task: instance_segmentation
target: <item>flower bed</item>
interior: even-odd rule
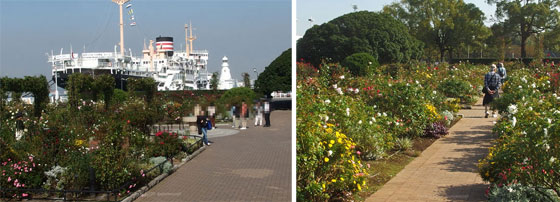
[[[345,68],[335,64],[323,64],[319,69],[305,63],[297,63],[298,73],[303,74],[297,76],[297,165],[297,197],[301,200],[321,200],[350,197],[353,193],[358,192],[366,186],[361,178],[368,175],[360,160],[372,160],[385,158],[392,151],[409,147],[411,141],[406,138],[431,137],[439,138],[447,133],[446,129],[453,121],[459,108],[459,103],[472,103],[480,94],[482,78],[487,68],[483,66],[461,65],[456,68],[449,68],[444,65],[432,67],[423,64],[387,65],[377,68],[372,75],[365,77],[353,77]],[[340,151],[332,149],[338,142],[338,137],[332,137],[327,134],[345,134],[352,146],[346,146],[346,155],[336,157],[338,161],[332,161],[330,157]],[[328,181],[339,177],[352,181],[352,184],[336,184],[334,189]],[[358,167],[352,175],[348,162]]]
[[[541,67],[532,69],[528,68],[517,68],[512,70],[504,88],[504,95],[495,102],[495,107],[501,112],[502,117],[495,126],[493,130],[499,137],[489,151],[488,156],[479,162],[479,172],[483,179],[493,184],[491,192],[495,194],[500,193],[497,189],[512,189],[521,185],[523,187],[515,189],[533,193],[531,200],[540,200],[548,189],[558,197],[560,190],[560,127],[558,123],[560,119],[560,98],[558,94],[560,90],[557,85],[559,71],[555,68],[545,68]],[[513,195],[520,192],[510,191]],[[541,196],[533,196],[535,193]]]
[[[107,193],[117,193],[118,197],[123,197],[142,186],[156,176],[156,172],[146,173],[159,162],[153,158],[167,159],[177,155],[182,156],[192,153],[194,148],[186,146],[194,142],[189,138],[181,138],[175,133],[164,131],[157,132],[155,136],[150,136],[150,125],[172,119],[176,114],[161,113],[164,108],[161,104],[166,100],[157,94],[155,99],[150,103],[145,100],[135,96],[118,101],[106,108],[104,101],[76,100],[72,105],[65,103],[51,104],[37,117],[31,116],[34,107],[17,101],[13,101],[1,106],[0,115],[1,120],[0,127],[0,186],[4,197],[16,199],[44,197],[67,197],[64,190],[71,190],[73,200],[83,196],[86,190],[103,190]],[[30,189],[42,190],[50,194],[43,194],[31,191]],[[179,107],[174,109],[184,114],[186,109]],[[204,99],[198,101],[207,103]],[[182,105],[191,106],[187,103]]]

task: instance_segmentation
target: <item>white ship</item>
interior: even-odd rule
[[[126,89],[127,78],[141,78],[150,77],[155,79],[158,91],[192,90],[209,89],[209,82],[211,75],[207,70],[208,50],[193,50],[193,40],[197,39],[192,35],[192,26],[185,24],[185,38],[186,50],[174,51],[173,41],[173,37],[157,37],[154,45],[154,41],[150,39],[148,47],[144,41],[144,48],[142,51],[142,57],[136,57],[132,55],[132,51],[125,52],[124,43],[122,12],[123,4],[130,0],[112,0],[119,5],[120,13],[120,50],[118,53],[116,44],[112,52],[84,52],[80,54],[74,53],[71,49],[70,53],[64,54],[62,48],[59,55],[50,54],[48,60],[52,65],[52,77],[57,86],[65,88],[70,74],[77,73],[84,73],[93,75],[108,74],[113,75],[115,79],[116,87],[122,89]],[[58,99],[58,91],[56,91],[55,99]]]

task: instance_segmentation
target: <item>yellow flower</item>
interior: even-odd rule
[[[487,177],[489,176],[489,172],[487,171],[485,174],[486,178]]]
[[[329,158],[327,157],[325,157],[324,160],[325,162],[329,162]]]
[[[326,131],[328,133],[332,133],[333,131],[333,129],[331,128],[327,128]]]
[[[330,180],[333,182],[334,182],[338,181],[335,179]]]
[[[323,189],[327,188],[326,187],[325,183],[323,183],[322,186]]]
[[[333,127],[335,125],[328,123],[327,124],[328,127]]]
[[[81,146],[84,142],[84,140],[75,140],[75,145],[77,146]]]
[[[332,146],[332,144],[329,144],[328,147],[331,148]]]
[[[341,179],[339,180],[344,181],[344,178],[342,177],[339,178]]]
[[[334,144],[336,142],[334,140],[330,140],[330,144]]]
[[[357,187],[360,192],[362,190],[360,185],[358,183]]]
[[[338,138],[338,143],[342,144],[343,143],[342,138]]]

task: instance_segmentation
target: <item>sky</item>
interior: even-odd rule
[[[141,56],[144,39],[148,42],[161,35],[173,37],[175,50],[185,47],[184,24],[192,21],[193,33],[198,38],[193,42],[194,50],[209,50],[208,68],[210,72],[220,71],[223,56],[227,56],[232,77],[241,80],[243,71],[250,73],[251,80],[256,77],[253,68],[260,72],[284,51],[291,47],[291,0],[285,0],[134,0],[130,0],[137,26],[125,26],[124,31],[125,38],[124,42],[126,51],[131,48],[133,55]],[[72,45],[73,53],[82,53],[85,45],[86,52],[93,52],[97,51],[112,52],[119,41],[119,10],[117,5],[110,0],[0,0],[0,76],[18,77],[40,75],[44,75],[51,79],[51,67],[47,60],[46,53],[60,54],[61,47],[67,55]],[[128,25],[132,22],[127,18],[126,8],[123,7],[124,24]]]
[[[357,5],[359,11],[367,10],[368,11],[381,11],[384,5],[388,5],[394,2],[401,2],[397,0],[298,0],[296,4],[296,36],[303,36],[307,29],[311,28],[312,24],[319,25],[327,22],[335,18],[354,11],[352,5]],[[493,24],[491,19],[495,12],[496,6],[487,4],[485,0],[464,0],[464,2],[474,4],[485,13],[487,19],[485,22],[486,26]],[[313,19],[313,24],[307,19]]]

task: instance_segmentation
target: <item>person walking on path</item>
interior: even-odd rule
[[[236,115],[235,117],[236,106],[234,105],[232,105],[230,110],[230,114],[232,118],[232,128],[235,128],[236,126]]]
[[[262,126],[263,112],[263,107],[261,106],[261,102],[257,102],[255,108],[256,113],[255,120],[255,124],[254,122],[255,127],[260,125],[261,126]]]
[[[207,134],[207,130],[208,118],[209,117],[205,116],[204,111],[200,111],[199,117],[198,115],[197,118],[197,122],[198,132],[199,136],[201,133],[203,136],[203,143],[206,145],[210,145],[210,143],[208,141]]]
[[[264,104],[263,108],[264,108],[265,123],[264,127],[270,127],[270,115],[271,111],[270,109],[270,105],[268,101],[265,101]]]
[[[499,92],[498,92],[501,85],[501,78],[500,76],[497,72],[496,74],[497,68],[493,63],[490,68],[490,72],[487,73],[484,78],[484,87],[483,91],[485,95],[483,99],[483,104],[485,107],[485,118],[488,118],[489,113],[488,112],[488,106],[494,99],[499,98]],[[492,109],[493,118],[494,117],[498,116],[495,114],[495,109]]]
[[[498,68],[498,74],[500,75],[501,79],[501,83],[503,84],[507,76],[506,68],[504,67],[503,63],[499,63]]]
[[[234,128],[236,129],[240,128],[240,121],[241,121],[240,119],[241,107],[238,105],[235,106],[234,115],[235,119],[234,124]]]
[[[241,130],[243,130],[247,129],[247,121],[248,113],[247,104],[244,102],[242,102],[241,111],[241,115],[240,113],[242,125]]]

